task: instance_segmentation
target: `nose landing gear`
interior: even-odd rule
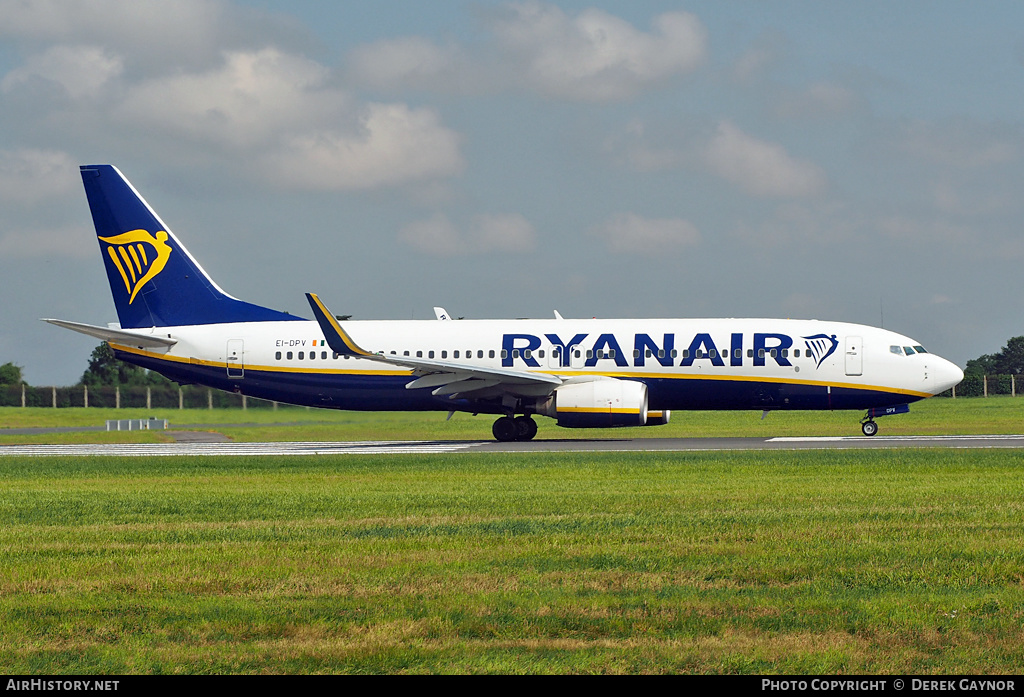
[[[899,404],[885,407],[875,407],[868,409],[866,416],[861,421],[862,432],[866,436],[875,436],[878,432],[878,426],[874,420],[877,417],[908,413],[909,409],[909,404]]]

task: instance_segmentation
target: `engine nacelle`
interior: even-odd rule
[[[671,412],[668,410],[659,410],[661,411],[648,410],[647,419],[645,426],[657,426],[669,424]]]
[[[640,382],[616,379],[602,379],[584,382],[569,383],[557,388],[551,398],[538,409],[538,413],[556,418],[559,426],[570,428],[597,428],[631,426],[643,426],[647,424],[647,386]]]

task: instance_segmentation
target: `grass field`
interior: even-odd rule
[[[0,662],[8,673],[347,673],[448,672],[553,673],[1019,673],[1024,659],[1024,455],[1020,451],[862,451],[564,455],[520,454],[290,458],[0,458]]]
[[[37,427],[102,426],[107,419],[159,417],[169,419],[172,428],[218,431],[236,441],[290,440],[295,441],[340,440],[490,440],[493,416],[457,414],[448,422],[442,412],[413,413],[347,412],[320,409],[286,408],[279,409],[167,410],[158,411],[69,408],[65,409],[0,407],[0,443],[115,442],[154,442],[171,440],[162,432],[95,432],[23,435],[4,434],[4,429]],[[859,421],[864,412],[854,411],[820,412],[772,412],[762,420],[760,412],[697,412],[675,412],[667,426],[627,429],[561,429],[550,418],[538,418],[538,439],[595,438],[642,438],[764,436],[813,436],[860,435]],[[883,435],[1024,433],[1024,398],[1001,397],[953,399],[930,399],[911,405],[911,413],[877,420]]]
[[[1024,661],[1024,460],[1022,451],[874,450],[854,451],[621,454],[475,454],[407,456],[180,458],[0,458],[0,663],[8,673],[777,673],[864,674],[1019,673]],[[106,418],[170,418],[173,426],[198,423],[238,440],[489,439],[491,418],[432,414],[367,414],[296,409],[168,412],[2,408],[0,425],[9,428],[100,425]],[[668,427],[570,432],[542,418],[539,438],[831,435],[858,434],[859,413],[727,413],[677,413]],[[1024,398],[925,400],[906,415],[880,420],[883,433],[1022,433]],[[163,432],[0,435],[0,443],[167,440]]]

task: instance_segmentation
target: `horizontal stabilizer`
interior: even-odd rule
[[[42,321],[64,328],[98,338],[105,341],[126,345],[153,348],[164,348],[172,346],[177,343],[177,340],[164,335],[146,334],[62,320],[44,318]]]

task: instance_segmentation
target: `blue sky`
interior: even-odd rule
[[[847,320],[899,330],[961,365],[1024,332],[1020,305],[1024,168],[1024,8],[1013,2],[429,2],[332,3],[211,1],[58,3],[0,1],[0,285],[6,297],[0,320],[0,361],[21,364],[30,384],[71,384],[81,375],[94,342],[38,322],[48,316],[102,324],[115,319],[77,170],[79,163],[113,163],[121,169],[223,288],[240,298],[305,315],[304,291],[316,291],[334,310],[365,318],[429,318],[435,304],[466,317],[627,316],[653,317],[774,316]]]

